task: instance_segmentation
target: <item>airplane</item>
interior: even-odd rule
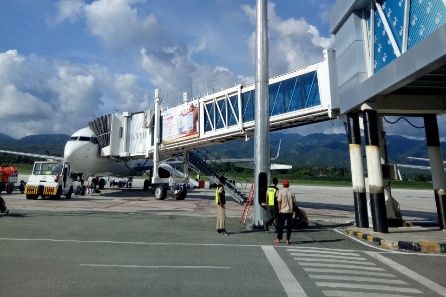
[[[54,161],[64,161],[70,163],[71,171],[76,175],[85,179],[91,176],[111,176],[120,177],[139,176],[148,170],[153,169],[153,160],[146,159],[132,160],[123,160],[101,157],[99,152],[100,148],[95,134],[89,126],[75,131],[70,137],[65,145],[63,157],[11,151],[4,150],[0,150],[0,153],[5,153],[25,156],[39,158]],[[181,173],[174,169],[171,165],[182,163],[182,161],[171,161],[161,162],[161,167],[168,171],[176,177]],[[253,159],[224,159],[223,162],[230,162],[237,163],[241,166],[245,166],[242,164],[252,162],[244,168],[253,168]],[[271,169],[291,169],[292,165],[280,164],[271,164]],[[279,146],[276,156],[270,160],[275,160],[279,157],[280,149],[280,141]]]
[[[398,167],[408,168],[415,169],[425,170],[429,170],[432,168],[429,166],[418,165],[402,164],[398,164]],[[431,161],[427,158],[413,157],[407,157],[407,159],[418,161],[429,162]],[[442,161],[444,162],[442,163],[446,165],[446,161]]]
[[[235,167],[236,166],[242,168],[250,169],[254,169],[254,159],[252,158],[241,158],[237,159],[220,159],[219,162],[226,163],[236,163]],[[270,165],[270,169],[273,170],[285,170],[292,169],[292,165],[286,164],[271,163]],[[270,160],[273,161],[278,159],[280,154],[281,144],[281,140],[279,140],[278,149],[275,157],[271,157]]]

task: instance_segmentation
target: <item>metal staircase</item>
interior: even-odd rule
[[[241,204],[246,200],[246,194],[236,186],[236,182],[232,179],[217,170],[216,167],[217,164],[223,162],[219,162],[217,157],[213,156],[210,152],[204,149],[189,151],[189,162],[192,164],[211,179],[211,181],[217,184],[219,183],[220,178],[224,178],[226,180],[225,183],[226,188],[231,194],[234,200]]]

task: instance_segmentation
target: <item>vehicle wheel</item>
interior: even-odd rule
[[[167,195],[167,191],[166,187],[162,185],[158,185],[155,190],[155,198],[158,200],[163,200],[165,199]]]
[[[98,184],[98,186],[99,190],[103,190],[105,186],[106,182],[104,178],[100,178]]]
[[[38,199],[38,195],[28,194],[26,194],[26,199],[38,200],[36,199]]]
[[[14,188],[14,186],[10,184],[8,185],[7,185],[6,189],[6,193],[9,194],[11,194],[13,192]]]
[[[175,198],[177,199],[175,200],[184,200],[186,198],[187,194],[187,190],[184,190],[178,193],[177,194]]]
[[[73,187],[70,187],[69,191],[67,191],[69,192],[65,194],[66,199],[70,199],[72,195],[73,191]]]

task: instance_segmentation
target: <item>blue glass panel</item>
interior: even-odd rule
[[[226,107],[225,100],[218,100],[217,103],[219,107],[220,111],[220,112],[217,110],[218,109],[215,110],[216,122],[216,129],[224,128],[224,123],[220,115],[220,113],[225,117],[226,111]]]
[[[246,122],[254,120],[254,106],[255,94],[254,90],[242,93],[242,114],[243,122]]]
[[[207,103],[206,106],[209,113],[209,116],[211,120],[212,121],[214,117],[214,105],[212,101],[211,103]],[[207,132],[212,130],[212,126],[210,121],[209,120],[207,116],[204,116],[204,131]]]
[[[446,6],[442,0],[411,0],[410,19],[408,48],[412,47],[422,40],[429,36],[433,32],[446,23]]]
[[[374,71],[375,73],[381,69],[395,59],[396,57],[387,34],[385,30],[381,19],[378,13],[375,8],[374,15]]]
[[[235,117],[230,106],[228,106],[228,126],[232,126],[237,124],[236,119],[236,115]],[[236,95],[229,97],[229,100],[231,103],[233,107],[236,114],[238,115],[238,102],[237,97]]]
[[[275,115],[279,114],[283,112],[281,109],[281,101],[283,101],[283,93],[282,82],[278,82],[278,83],[271,84],[268,89],[269,93],[269,109],[270,115]]]
[[[392,32],[392,34],[400,50],[402,49],[402,44],[404,28],[404,20],[405,0],[384,0],[382,3],[382,8],[385,15],[387,21]]]

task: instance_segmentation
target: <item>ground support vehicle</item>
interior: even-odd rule
[[[34,163],[32,174],[31,174],[25,187],[26,199],[36,199],[39,197],[46,198],[59,199],[63,195],[68,199],[70,199],[73,192],[73,181],[70,175],[70,164],[66,162],[46,161],[40,161]]]
[[[153,190],[156,200],[164,200],[168,196],[173,197],[177,200],[184,200],[187,195],[187,186],[188,178],[182,173],[169,164],[164,162],[159,165],[158,172],[158,177],[153,177],[151,181],[147,179],[144,182],[144,189],[146,190],[150,189]]]
[[[9,194],[10,194],[15,190],[19,189],[22,194],[24,190],[24,183],[22,182],[18,185],[16,187],[16,185],[18,181],[18,172],[16,167],[8,166],[0,166],[0,194],[3,190],[4,191]]]

